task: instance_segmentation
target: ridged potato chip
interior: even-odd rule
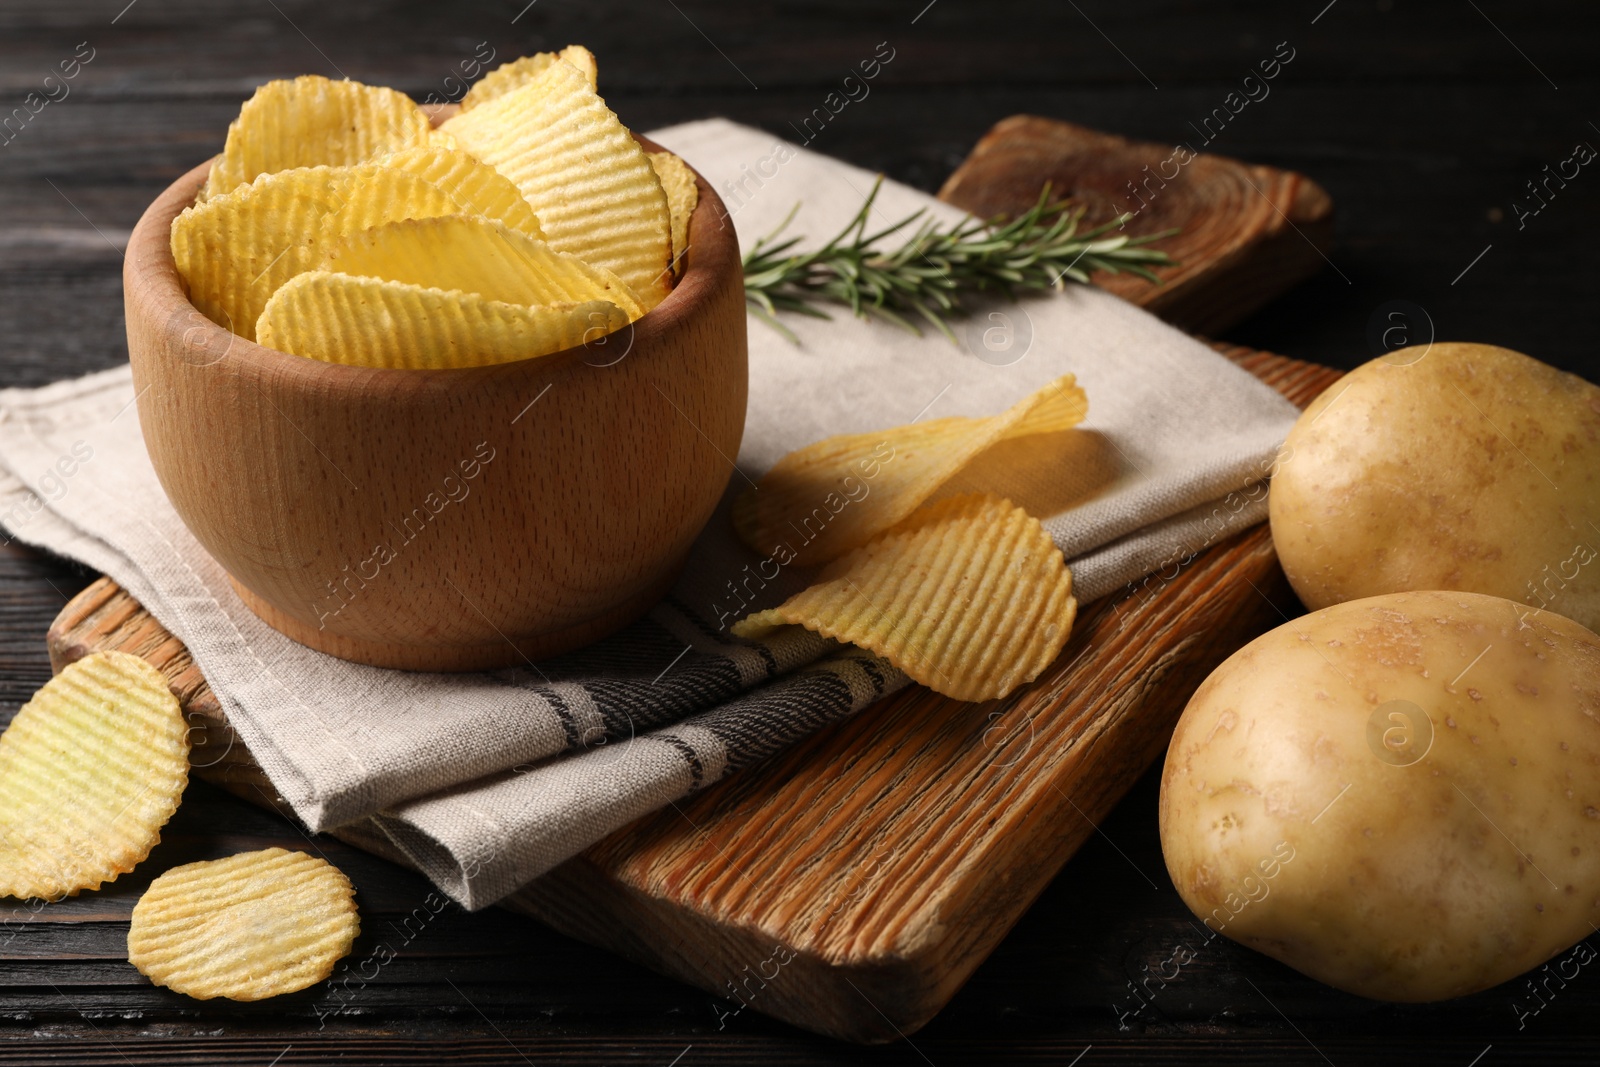
[[[591,89],[597,89],[597,60],[588,49],[580,45],[570,45],[557,53],[540,53],[522,57],[504,64],[487,74],[467,92],[460,102],[460,109],[464,112],[527,84],[551,62],[564,61],[582,73]]]
[[[301,990],[329,978],[336,963],[348,954],[361,928],[352,885],[343,873],[324,860],[302,853],[273,848],[175,867],[156,878],[133,910],[128,937],[128,961],[156,984],[197,999],[228,998],[237,1001],[256,1001]]]
[[[531,205],[552,248],[614,272],[636,292],[648,310],[671,290],[671,219],[666,194],[642,148],[575,68],[565,62],[546,63],[526,84],[460,114],[440,127],[468,152],[502,172],[516,184]]]
[[[647,153],[667,195],[670,211],[674,277],[682,277],[689,222],[698,203],[698,189],[693,171],[681,159],[669,151]]]
[[[319,266],[326,271],[371,277],[446,290],[458,290],[505,303],[539,305],[606,300],[622,308],[631,322],[645,312],[638,296],[617,276],[483,217],[447,216],[396,222],[347,235],[328,249]]]
[[[732,512],[736,530],[747,545],[764,555],[782,550],[800,565],[816,565],[838,557],[905,519],[976,455],[1000,440],[1064,430],[1078,425],[1087,413],[1087,398],[1070,373],[1050,383],[998,415],[980,418],[946,417],[870,433],[831,436],[784,456],[757,484],[737,499]]]
[[[188,780],[189,728],[164,676],[141,658],[118,652],[100,652],[69,665],[25,703],[0,739],[0,896],[57,899],[100,886],[135,868],[159,842],[161,829],[176,811]]]
[[[391,89],[309,75],[289,80],[274,80],[260,87],[230,125],[223,152],[214,162],[201,198],[206,199],[223,194],[264,174],[305,167],[352,165],[430,141],[430,123],[426,114],[408,96]]]
[[[569,45],[558,53],[559,58],[575,68],[583,75],[591,89],[598,89],[598,69],[596,57],[589,49],[581,45]]]
[[[535,307],[493,301],[478,295],[364,277],[318,271],[301,274],[284,285],[270,300],[257,325],[258,343],[287,353],[341,364],[388,368],[433,369],[487,365],[537,357],[596,340],[628,324],[626,314],[606,300]]]
[[[453,199],[465,213],[482,216],[502,223],[511,229],[536,239],[544,237],[533,209],[510,180],[466,152],[435,143],[408,149],[383,157],[377,162],[386,167],[412,173],[437,187]]]
[[[789,623],[874,652],[935,692],[971,702],[1002,697],[1037,677],[1059,654],[1070,633],[1078,605],[1071,594],[1071,576],[1061,554],[1038,521],[1000,497],[973,493],[927,505],[898,526],[826,567],[813,584],[778,607],[753,614],[731,627],[735,636],[756,638]]]
[[[191,303],[211,320],[253,341],[255,325],[270,296],[287,280],[314,266],[339,237],[393,220],[456,214],[462,207],[442,190],[416,175],[374,163],[351,167],[313,167],[262,175],[250,184],[187,209],[172,223],[171,246],[177,268],[187,285]]]

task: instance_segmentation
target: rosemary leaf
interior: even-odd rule
[[[869,234],[865,226],[882,183],[881,176],[850,223],[820,249],[796,253],[801,237],[780,238],[800,205],[770,234],[760,239],[743,260],[747,301],[752,312],[797,344],[798,338],[777,317],[784,311],[829,318],[817,303],[843,304],[860,317],[878,317],[916,334],[921,332],[914,319],[919,317],[956,343],[950,320],[966,313],[960,299],[966,293],[998,291],[1014,298],[1018,292],[1059,287],[1067,281],[1087,284],[1093,271],[1129,272],[1157,285],[1161,281],[1148,267],[1174,263],[1165,252],[1145,246],[1178,231],[1139,236],[1110,233],[1132,217],[1125,215],[1079,233],[1084,210],[1051,199],[1048,184],[1033,207],[1014,219],[964,220],[943,229],[920,211]],[[894,252],[880,250],[879,241],[912,227],[911,234]]]

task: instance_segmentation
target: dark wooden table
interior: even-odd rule
[[[1580,142],[1600,146],[1596,20],[1579,4],[1485,0],[1426,5],[1364,0],[1206,4],[985,1],[715,5],[699,0],[624,5],[551,0],[433,4],[238,0],[6,0],[0,10],[0,281],[0,385],[37,385],[123,361],[119,251],[142,208],[169,180],[215,151],[240,101],[263,79],[312,72],[394,85],[420,98],[451,93],[458,64],[489,47],[504,57],[579,40],[599,53],[606,98],[637,129],[721,113],[785,136],[884,41],[895,53],[878,78],[819,133],[812,146],[932,191],[995,120],[1023,110],[1156,141],[1185,141],[1261,61],[1293,48],[1293,60],[1213,137],[1213,150],[1308,173],[1336,200],[1336,240],[1321,274],[1232,332],[1229,340],[1342,367],[1365,361],[1396,308],[1414,334],[1506,344],[1591,377],[1600,305],[1592,296],[1590,238],[1600,227],[1600,172],[1549,180]],[[874,1050],[838,1045],[746,1012],[719,1022],[728,1005],[504,913],[443,912],[410,937],[403,919],[428,900],[429,887],[382,862],[318,839],[360,885],[368,925],[353,965],[386,942],[399,957],[369,977],[264,1004],[195,1003],[150,987],[124,961],[125,916],[145,880],[135,876],[69,904],[79,922],[43,925],[0,903],[0,1062],[109,1063],[739,1063],[1259,1062],[1273,1064],[1595,1062],[1590,1026],[1600,980],[1587,972],[1534,998],[1521,982],[1450,1004],[1398,1008],[1338,994],[1231,943],[1214,942],[1142,1011],[1127,986],[1201,936],[1170,885],[1159,853],[1153,774],[1140,784],[940,1017],[910,1040]],[[12,545],[0,549],[0,720],[50,675],[43,634],[59,607],[93,575]],[[196,783],[148,870],[270,841],[302,841],[295,827]],[[63,61],[89,57],[65,88],[44,78]],[[58,98],[22,122],[10,110],[47,93]]]

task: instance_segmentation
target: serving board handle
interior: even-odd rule
[[[1085,223],[1094,226],[1133,212],[1126,232],[1137,236],[1176,229],[1180,232],[1158,245],[1178,262],[1154,271],[1164,282],[1156,288],[1132,274],[1097,277],[1096,283],[1186,331],[1215,337],[1326,265],[1324,249],[1331,240],[1333,204],[1320,185],[1303,175],[1207,153],[1189,157],[1180,146],[1136,141],[1054,119],[1018,114],[995,124],[944,184],[939,197],[983,218],[1027,210],[1048,182],[1054,194],[1085,207]]]

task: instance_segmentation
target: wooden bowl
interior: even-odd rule
[[[205,181],[209,163],[184,175],[149,206],[129,241],[124,276],[128,342],[143,434],[156,471],[179,516],[230,576],[241,598],[269,625],[311,648],[361,663],[416,670],[473,670],[520,664],[592,641],[634,620],[666,593],[725,488],[741,441],[747,398],[747,348],[741,260],[733,227],[714,190],[701,179],[684,274],[670,296],[631,327],[597,343],[514,364],[441,371],[370,369],[325,363],[264,348],[215,325],[190,304],[170,251],[170,226]]]

